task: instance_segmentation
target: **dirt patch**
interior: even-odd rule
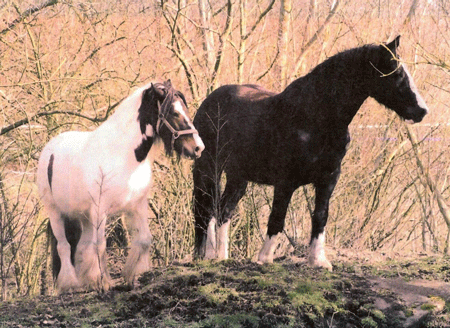
[[[70,294],[59,297],[39,297],[32,299],[21,299],[2,304],[0,308],[0,327],[31,327],[35,326],[68,327],[243,327],[406,327],[450,327],[450,260],[446,258],[427,257],[397,260],[385,259],[373,264],[359,258],[355,261],[335,256],[335,271],[329,272],[308,267],[300,256],[282,259],[271,265],[259,265],[250,261],[201,262],[194,264],[175,264],[168,267],[156,268],[140,277],[140,287],[128,292],[120,283],[113,291],[105,294],[87,293]]]

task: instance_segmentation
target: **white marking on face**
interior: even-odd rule
[[[198,134],[196,133],[197,134],[193,134],[193,138],[197,146],[198,148],[199,146],[199,152],[201,153],[205,148],[205,146],[202,140]]]
[[[177,101],[173,103],[174,110],[178,112],[184,118],[191,128],[193,128],[193,125],[183,108],[181,101]]]
[[[177,102],[173,103],[174,110],[184,117],[190,128],[191,129],[195,129],[195,128],[193,124],[185,112],[182,104],[181,101],[175,101]],[[197,147],[199,147],[200,151],[200,152],[204,150],[205,146],[202,140],[198,134],[194,132],[193,137]]]
[[[428,107],[426,104],[424,100],[420,94],[409,71],[406,66],[407,65],[402,64],[402,66],[408,78],[410,87],[413,92],[416,96],[416,101],[417,99],[418,106],[426,110],[427,114],[429,111]]]

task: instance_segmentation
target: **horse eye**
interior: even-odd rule
[[[175,118],[179,118],[180,116],[180,114],[176,111],[173,112],[173,117]]]

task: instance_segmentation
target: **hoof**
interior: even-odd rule
[[[333,271],[331,263],[327,260],[327,258],[323,256],[323,257],[318,258],[314,258],[310,257],[308,261],[308,264],[312,267],[317,267],[326,269],[331,272]]]
[[[56,285],[56,293],[57,295],[61,295],[66,293],[75,292],[82,290],[82,288],[81,284],[77,281],[73,282],[57,282]]]
[[[57,295],[59,295],[70,292],[75,292],[81,290],[81,285],[75,274],[75,270],[69,270],[67,271],[61,271],[59,274],[55,284],[56,290]]]
[[[110,290],[112,286],[111,280],[109,277],[98,275],[100,276],[87,277],[86,288],[88,290],[94,290],[100,292],[106,292]]]
[[[325,233],[320,233],[317,238],[312,239],[310,246],[308,261],[309,265],[313,267],[317,267],[324,268],[332,272],[332,265],[328,260],[325,253]]]
[[[267,235],[266,234],[266,238],[258,256],[258,261],[256,262],[260,264],[267,263],[273,263],[273,261],[275,250],[278,244],[278,236],[279,234],[271,236]]]
[[[273,256],[266,256],[266,254],[259,254],[257,262],[258,264],[262,265],[266,263],[271,263],[269,264],[273,263]]]

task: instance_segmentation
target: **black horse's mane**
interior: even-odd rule
[[[348,103],[354,101],[355,91],[351,89],[369,82],[373,79],[367,77],[373,77],[379,72],[374,68],[381,55],[378,45],[370,44],[363,46],[342,51],[330,57],[315,67],[307,74],[295,80],[289,85],[276,98],[281,102],[286,103],[283,110],[286,115],[295,116],[300,113],[305,113],[306,108],[311,114],[311,111],[328,111],[335,106],[328,101],[336,102],[338,97],[348,100],[339,103]],[[275,107],[273,113],[280,114],[279,110]]]
[[[341,79],[346,76],[350,76],[357,71],[362,73],[364,69],[369,68],[370,62],[374,62],[378,60],[377,56],[379,55],[377,51],[378,47],[372,43],[358,47],[344,50],[328,58],[316,66],[308,73],[292,82],[287,88],[291,87],[296,87],[298,83],[304,83],[304,79],[323,79],[323,74],[327,74],[327,79],[338,77]],[[376,71],[371,69],[368,73],[372,74]]]

